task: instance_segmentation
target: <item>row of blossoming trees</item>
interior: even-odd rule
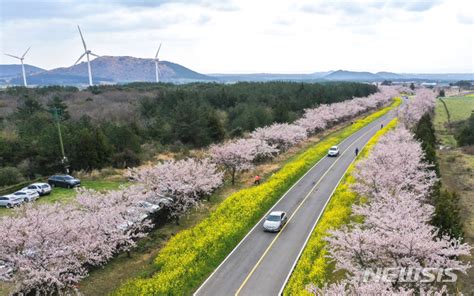
[[[127,251],[134,247],[138,239],[146,235],[152,225],[150,221],[143,218],[147,210],[138,206],[143,200],[166,207],[170,217],[177,220],[191,208],[199,205],[204,197],[208,196],[223,183],[224,173],[220,168],[230,173],[233,183],[236,172],[252,168],[256,163],[271,158],[313,134],[368,111],[378,108],[388,103],[398,92],[391,88],[382,88],[380,92],[364,98],[358,98],[329,105],[321,105],[313,109],[305,110],[304,116],[293,124],[277,124],[257,129],[246,138],[234,140],[218,145],[211,146],[208,151],[208,157],[201,159],[190,158],[177,161],[168,161],[149,168],[128,171],[128,177],[137,183],[121,190],[102,193],[89,190],[79,190],[75,202],[67,205],[41,205],[34,207],[30,205],[18,209],[14,216],[1,218],[2,238],[0,242],[0,280],[13,282],[15,291],[20,293],[59,294],[74,293],[76,284],[87,275],[89,268],[103,265],[114,256],[121,252]]]
[[[337,270],[344,270],[347,276],[345,280],[320,288],[312,286],[308,288],[316,295],[416,295],[428,293],[440,295],[446,291],[446,286],[431,282],[434,278],[446,280],[450,273],[449,269],[466,272],[470,265],[461,262],[457,256],[469,254],[471,247],[461,242],[459,238],[444,237],[439,238],[437,229],[429,223],[435,210],[429,203],[429,197],[437,178],[430,165],[423,161],[424,155],[420,144],[409,131],[426,112],[434,112],[435,96],[431,90],[423,89],[417,92],[416,97],[399,110],[402,126],[382,137],[367,157],[356,165],[354,190],[361,196],[367,199],[366,203],[353,206],[353,214],[357,216],[362,223],[353,222],[341,229],[332,231],[327,239],[330,257],[334,259]],[[428,268],[423,272],[432,272],[433,276],[416,274],[423,268]],[[380,268],[389,268],[389,274],[383,274],[388,271]]]

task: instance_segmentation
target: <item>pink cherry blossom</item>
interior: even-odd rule
[[[414,98],[412,99],[406,104],[399,109],[398,115],[402,123],[408,128],[412,128],[420,119],[425,113],[432,113],[434,110],[436,99],[436,94],[433,90],[425,88],[417,90]]]
[[[383,295],[392,293],[396,295],[412,295],[414,291],[423,292],[435,288],[429,284],[419,281],[414,283],[392,282],[389,290],[378,283],[362,283],[358,280],[366,268],[388,267],[402,270],[408,268],[450,268],[465,273],[470,265],[459,260],[458,256],[470,254],[471,247],[456,238],[438,237],[438,230],[430,224],[434,209],[427,201],[430,191],[436,181],[436,176],[423,161],[422,147],[405,128],[399,128],[382,137],[367,157],[358,163],[354,175],[356,179],[354,190],[368,199],[367,203],[352,206],[354,215],[364,218],[362,223],[352,223],[340,229],[331,231],[327,239],[330,256],[335,261],[337,270],[346,270],[347,279],[318,290],[312,289],[316,293],[349,291],[355,293],[363,291],[378,291]]]
[[[211,159],[216,163],[224,167],[231,176],[232,184],[235,184],[235,173],[250,169],[254,166],[254,162],[273,157],[279,150],[265,141],[258,139],[250,139],[242,139],[230,141],[219,145],[214,145],[210,147],[209,151]]]
[[[294,124],[280,123],[276,123],[266,127],[258,128],[250,134],[251,138],[261,140],[267,142],[269,145],[277,147],[280,151],[285,150],[303,140],[307,138],[307,134],[306,129],[300,126]]]
[[[208,196],[217,188],[222,185],[223,179],[223,173],[218,171],[216,166],[210,159],[206,158],[202,160],[187,158],[187,159],[176,161],[168,161],[157,165],[151,168],[140,169],[129,169],[129,177],[138,182],[142,183],[147,196],[146,199],[153,203],[157,204],[164,203],[169,211],[169,215],[176,220],[191,208],[199,205],[203,197]]]

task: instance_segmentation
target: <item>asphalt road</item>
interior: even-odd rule
[[[361,149],[380,128],[382,123],[386,124],[394,117],[396,112],[392,111],[350,136],[339,144],[340,154],[337,158],[325,157],[314,166],[277,202],[271,210],[281,210],[287,212],[289,220],[284,229],[279,233],[273,233],[263,232],[263,217],[214,272],[209,277],[196,292],[195,295],[257,295],[262,296],[279,294],[284,286],[305,243],[308,238],[336,187],[355,157],[355,147]]]

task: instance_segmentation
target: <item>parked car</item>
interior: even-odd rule
[[[161,208],[159,205],[153,204],[149,202],[145,201],[142,201],[138,203],[138,207],[142,208],[145,212],[151,214],[155,213],[161,209]]]
[[[39,195],[37,191],[35,190],[20,190],[16,192],[12,194],[12,195],[23,198],[23,201],[26,202],[30,202],[35,200],[39,198]]]
[[[123,223],[117,226],[120,230],[126,231],[133,227],[134,225],[138,223],[142,223],[149,217],[149,213],[144,213],[140,211],[129,209],[131,210],[127,210],[127,211],[130,215],[129,219]]]
[[[166,207],[171,205],[174,201],[172,198],[168,197],[163,197],[159,199],[158,204],[159,207],[162,208]]]
[[[14,271],[12,263],[6,262],[2,260],[0,260],[0,280],[5,281],[10,281],[12,278],[13,271]]]
[[[23,190],[35,190],[41,196],[46,195],[51,193],[52,189],[50,185],[46,183],[34,183],[22,189]]]
[[[22,204],[24,200],[23,199],[22,197],[16,196],[12,194],[8,195],[0,196],[0,206],[5,206],[3,207],[11,208],[18,205]]]
[[[81,181],[69,175],[54,175],[49,178],[48,179],[48,184],[52,186],[53,187],[57,186],[58,187],[69,188],[73,188],[81,185]]]
[[[263,227],[264,231],[277,232],[281,230],[286,223],[287,221],[287,216],[286,212],[282,211],[273,211],[267,216],[263,225]]]
[[[335,157],[339,155],[339,150],[338,146],[332,146],[329,150],[328,152],[328,156],[331,157]]]

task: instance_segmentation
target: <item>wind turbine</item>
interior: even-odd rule
[[[89,55],[96,56],[94,57],[99,57],[99,56],[91,52],[91,50],[88,50],[85,42],[81,31],[79,25],[78,28],[82,41],[84,48],[84,52],[78,59],[75,63],[74,65],[75,65],[85,56],[87,57],[88,73],[89,81],[89,85],[91,86],[93,85],[92,80],[92,75],[91,70],[90,59]]]
[[[23,61],[25,56],[30,49],[32,47],[29,47],[21,57],[20,57],[13,55],[5,53],[5,55],[18,59],[21,61],[22,70],[24,86],[26,87],[27,85],[25,69]]]
[[[155,69],[156,81],[157,83],[160,82],[159,75],[160,74],[159,71],[159,60],[158,55],[161,48],[161,42],[160,44],[157,51],[154,59],[155,65]]]

